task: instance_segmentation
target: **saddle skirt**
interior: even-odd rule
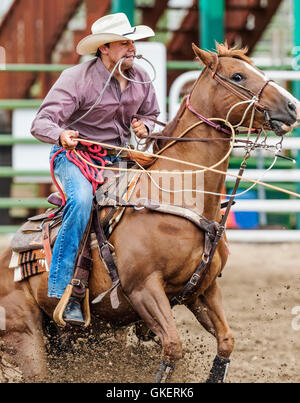
[[[33,275],[48,271],[50,266],[46,251],[45,240],[48,236],[48,246],[52,249],[56,240],[58,232],[61,226],[63,212],[61,207],[62,201],[58,193],[54,193],[47,198],[49,202],[57,205],[59,207],[49,209],[44,213],[30,218],[21,226],[14,236],[10,245],[13,251],[9,267],[14,270],[14,281],[19,282]],[[123,172],[111,173],[117,171],[106,171],[105,180],[104,184],[99,187],[96,193],[95,198],[101,211],[100,215],[101,225],[107,238],[109,237],[122,218],[126,206],[130,200],[141,173],[131,172]]]

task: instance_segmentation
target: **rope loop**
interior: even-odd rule
[[[100,145],[95,143],[88,143],[83,140],[77,140],[81,143],[82,147],[76,150],[67,150],[66,155],[67,159],[78,167],[85,178],[91,183],[94,196],[98,186],[104,183],[103,173],[105,166],[110,162],[104,159],[107,155],[107,150]],[[64,206],[65,206],[66,202],[65,194],[56,180],[54,173],[54,161],[58,154],[66,150],[63,147],[54,154],[51,160],[50,165],[51,176],[53,181],[59,192]],[[96,161],[97,165],[93,163]]]

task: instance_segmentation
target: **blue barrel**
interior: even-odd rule
[[[251,212],[235,211],[234,213],[236,222],[240,229],[254,229],[259,227],[259,213],[257,212]],[[236,204],[238,205],[239,200],[244,199],[257,199],[257,193],[255,190],[251,190],[246,193],[242,195],[235,198]],[[229,194],[233,193],[232,192],[232,188],[230,191],[229,189]],[[239,191],[236,193],[240,193]]]

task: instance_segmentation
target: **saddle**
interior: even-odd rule
[[[37,274],[43,271],[49,271],[51,259],[51,252],[57,237],[57,235],[62,223],[63,207],[63,202],[59,193],[53,193],[48,197],[47,201],[55,207],[48,209],[45,213],[28,218],[26,222],[20,227],[11,240],[11,247],[13,252],[10,267],[15,269],[15,281],[20,281],[32,275]],[[104,183],[96,192],[95,200],[100,212],[98,216],[100,226],[104,231],[105,237],[109,237],[118,223],[124,211],[122,207],[128,203],[140,175],[139,173],[111,171],[105,171],[104,175]],[[28,267],[28,263],[45,258],[45,263],[37,270],[30,270],[33,268]]]
[[[56,208],[49,208],[45,213],[28,218],[26,222],[18,229],[11,242],[11,249],[16,252],[21,252],[38,249],[43,247],[45,243],[43,239],[45,236],[45,227],[49,233],[49,241],[51,248],[54,244],[62,221],[63,207],[63,202],[60,194],[56,192],[51,194],[46,200]],[[104,182],[99,188],[96,193],[97,204],[103,209],[100,217],[102,227],[107,231],[107,235],[110,235],[107,226],[111,221],[113,211],[109,208],[125,205],[128,202],[140,174],[133,172],[123,172],[106,170],[103,174]],[[114,169],[118,167],[122,168],[122,163],[113,164]],[[111,214],[107,214],[109,209]],[[127,162],[126,167],[129,167]]]

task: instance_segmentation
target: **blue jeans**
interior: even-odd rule
[[[91,183],[85,178],[78,167],[67,159],[66,152],[64,149],[55,159],[54,164],[54,172],[59,178],[63,186],[64,191],[67,197],[66,204],[63,211],[62,224],[57,236],[53,249],[48,284],[48,297],[61,298],[66,288],[73,276],[75,261],[78,249],[90,217],[93,199],[93,191]],[[62,148],[55,145],[52,148],[50,155],[50,160],[56,151]],[[114,162],[119,161],[115,157],[109,156],[104,158]]]

